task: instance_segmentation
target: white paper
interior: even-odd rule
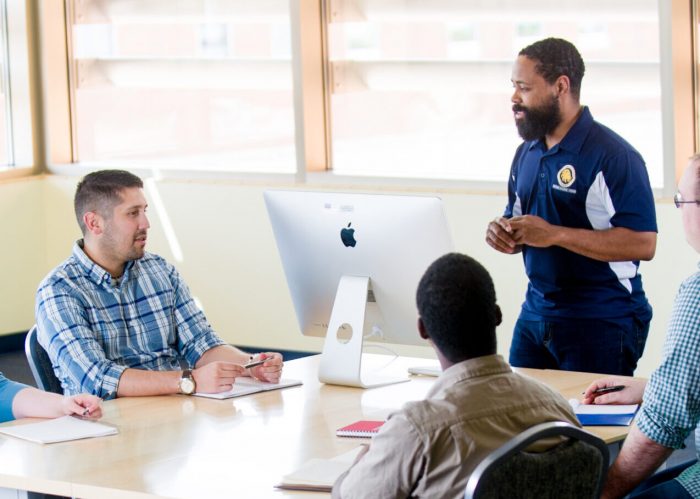
[[[332,487],[338,477],[350,468],[363,446],[359,446],[354,449],[330,459],[312,459],[308,461],[297,470],[290,474],[284,476],[282,480],[282,484],[287,485],[307,485],[325,487]]]
[[[65,416],[55,419],[22,425],[4,427],[0,428],[0,433],[27,440],[40,443],[52,443],[117,434],[118,432],[117,428],[112,426],[88,420],[84,420],[71,416]]]
[[[282,379],[277,383],[263,382],[255,379],[239,377],[236,380],[231,390],[225,392],[215,393],[203,393],[197,392],[192,395],[203,397],[218,399],[224,399],[246,395],[259,392],[279,389],[287,387],[300,385],[303,383],[299,380],[289,379]]]

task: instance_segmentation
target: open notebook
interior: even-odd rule
[[[0,428],[0,433],[14,437],[44,444],[76,440],[117,434],[118,430],[116,427],[106,424],[90,420],[85,420],[72,416],[65,416],[58,418],[29,424],[3,427]]]
[[[226,399],[260,392],[280,389],[288,387],[297,386],[302,384],[301,380],[289,379],[282,379],[277,383],[272,383],[260,381],[252,378],[240,377],[236,380],[231,390],[225,392],[215,393],[205,393],[195,392],[193,395],[201,397],[220,399]]]
[[[630,425],[634,417],[639,406],[638,404],[627,405],[597,404],[581,404],[577,399],[570,399],[569,402],[581,424],[585,426],[625,426]]]
[[[307,462],[297,470],[283,477],[281,482],[274,487],[278,488],[292,490],[300,490],[324,492],[330,492],[337,478],[350,468],[363,446],[359,446],[354,449],[330,459],[312,459]]]

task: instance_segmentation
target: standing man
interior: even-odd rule
[[[632,375],[643,352],[652,312],[644,293],[638,269],[640,260],[650,260],[655,254],[657,228],[653,196],[644,162],[638,152],[622,138],[594,120],[589,110],[579,102],[581,83],[585,68],[580,54],[572,44],[562,39],[547,38],[522,49],[513,67],[512,80],[514,91],[511,99],[516,127],[524,141],[516,151],[508,183],[509,199],[504,215],[489,223],[485,241],[495,249],[506,254],[522,252],[529,283],[524,304],[515,327],[510,353],[510,364],[520,367],[546,368]]]
[[[643,380],[609,377],[595,381],[585,392],[583,403],[614,404],[642,403],[633,425],[616,460],[610,468],[602,495],[605,499],[622,497],[654,472],[669,457],[673,450],[683,448],[685,439],[695,430],[696,450],[700,452],[700,433],[696,429],[700,420],[700,272],[696,272],[682,283],[676,296],[669,324],[661,363],[652,374],[648,384]],[[664,471],[653,477],[630,496],[638,499],[700,497],[700,465],[695,460]],[[687,242],[696,252],[700,253],[700,155],[694,155],[679,182],[678,192],[674,199],[677,208],[681,209],[684,230]],[[618,392],[596,396],[596,388],[623,384],[626,388]]]
[[[187,286],[174,267],[158,256],[145,251],[149,223],[146,213],[147,206],[141,179],[129,172],[118,170],[104,170],[88,174],[78,185],[74,201],[76,216],[84,237],[74,244],[72,256],[56,268],[42,281],[37,292],[36,309],[39,342],[48,352],[65,393],[71,396],[85,391],[103,398],[201,392],[220,392],[230,390],[237,377],[246,375],[270,382],[278,382],[282,368],[282,356],[277,353],[263,353],[260,358],[267,361],[262,365],[248,370],[242,366],[253,357],[226,343],[217,336],[194,301]],[[189,365],[188,369],[181,369],[180,360]]]

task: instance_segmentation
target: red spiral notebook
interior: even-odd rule
[[[361,420],[336,430],[336,435],[342,437],[352,437],[371,438],[376,434],[384,423],[384,421],[373,421]]]

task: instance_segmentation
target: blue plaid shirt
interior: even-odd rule
[[[127,263],[122,277],[118,283],[113,280],[110,274],[91,260],[82,249],[82,240],[74,244],[72,256],[51,272],[39,285],[36,302],[36,313],[39,343],[46,349],[52,361],[54,370],[67,396],[87,392],[107,399],[115,397],[120,376],[128,368],[151,370],[180,370],[179,359],[183,358],[190,366],[194,366],[204,352],[216,346],[225,344],[214,332],[202,312],[195,304],[187,286],[173,266],[157,255],[146,253],[144,257]]]
[[[700,271],[683,282],[676,297],[665,343],[662,363],[653,373],[646,387],[641,408],[636,420],[637,426],[648,438],[666,447],[676,449],[682,448],[684,441],[700,422]],[[681,474],[677,479],[693,497],[700,497],[700,464],[696,463]]]

